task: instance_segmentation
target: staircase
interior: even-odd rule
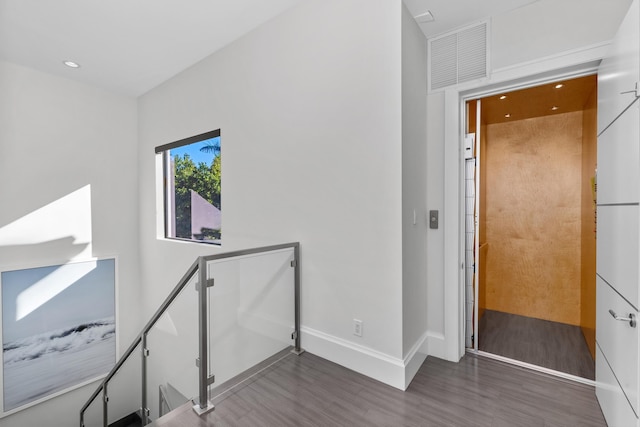
[[[141,417],[137,413],[133,413],[109,425],[108,427],[141,427],[143,426]]]
[[[80,411],[80,427],[124,427],[143,426],[191,400],[185,396],[194,396],[192,408],[199,416],[214,409],[209,399],[209,392],[217,379],[223,383],[276,352],[293,345],[293,352],[299,354],[303,351],[300,346],[300,270],[299,243],[295,242],[198,257],[104,379]],[[217,368],[216,377],[211,372],[212,366]],[[136,353],[140,359],[131,356]]]

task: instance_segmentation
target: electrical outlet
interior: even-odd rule
[[[362,337],[363,333],[363,323],[362,321],[357,319],[353,319],[353,334],[357,336]]]

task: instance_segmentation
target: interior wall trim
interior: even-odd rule
[[[415,376],[428,355],[428,332],[426,332],[417,340],[404,358],[403,363],[405,368],[404,388],[405,391]]]
[[[427,331],[427,339],[425,345],[428,355],[443,359],[446,359],[446,342],[444,334],[440,333],[432,332]]]
[[[567,59],[574,64],[584,63],[603,58],[605,53],[609,48],[611,41],[608,41],[592,44],[561,52],[537,59],[498,68],[493,71],[492,77],[497,77],[503,74],[507,74],[513,71],[521,69],[534,69],[538,68],[543,71],[555,68],[562,68],[557,66],[552,66],[557,62],[562,62]]]
[[[610,47],[611,42],[604,42],[568,51],[563,52],[533,61],[513,65],[493,70],[490,79],[481,83],[460,85],[456,88],[456,92],[468,99],[488,97],[507,90],[514,90],[525,89],[533,86],[558,80],[562,80],[579,77],[596,73],[601,60]]]
[[[302,325],[301,329],[302,339],[302,347],[309,352],[401,390],[405,390],[426,357],[426,353],[422,351],[424,342],[427,338],[426,332],[403,360],[378,351]]]

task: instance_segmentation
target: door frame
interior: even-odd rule
[[[481,217],[479,210],[480,204],[485,202],[481,198],[480,189],[480,172],[484,166],[480,142],[487,135],[480,135],[482,112],[481,114],[482,102],[486,97],[481,95],[479,98],[474,96],[469,99],[465,96],[462,97],[464,104],[476,102],[475,118],[476,122],[475,133],[475,157],[476,161],[474,174],[475,186],[474,215],[474,245],[473,243],[475,270],[473,276],[474,295],[473,314],[473,346],[465,348],[468,351],[484,355],[518,365],[541,371],[591,385],[595,385],[595,381],[528,363],[486,352],[479,350],[479,338],[478,334],[479,326],[479,293],[478,278],[480,274],[479,259],[479,240]],[[462,121],[465,133],[469,131],[467,123],[470,118],[469,109],[465,107],[465,111]],[[526,83],[517,86],[515,90],[524,89],[539,85],[540,83],[531,84]],[[591,72],[585,70],[577,76],[597,76],[597,71]],[[557,83],[566,79],[550,79],[541,83]],[[463,216],[469,216],[466,210],[468,206],[465,199]],[[466,299],[469,294],[466,291],[462,297]],[[508,89],[501,93],[509,93],[512,89]],[[467,246],[468,242],[465,240],[465,250],[468,250]],[[468,337],[469,331],[467,330],[464,337]],[[469,312],[467,307],[465,313]]]
[[[563,55],[500,70],[495,70],[490,78],[444,90],[444,191],[443,210],[446,216],[457,221],[443,221],[444,242],[443,247],[444,263],[443,267],[444,289],[444,336],[445,340],[444,357],[452,361],[457,361],[466,353],[465,338],[465,279],[464,275],[465,249],[465,233],[464,166],[464,149],[466,102],[473,99],[487,97],[503,92],[517,90],[561,80],[597,74],[598,67],[607,50],[609,43],[605,43]]]

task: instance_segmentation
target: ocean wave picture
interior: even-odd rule
[[[2,321],[3,413],[55,394],[106,374],[114,366],[116,345],[115,304],[115,259],[5,272],[0,275],[2,290]]]

